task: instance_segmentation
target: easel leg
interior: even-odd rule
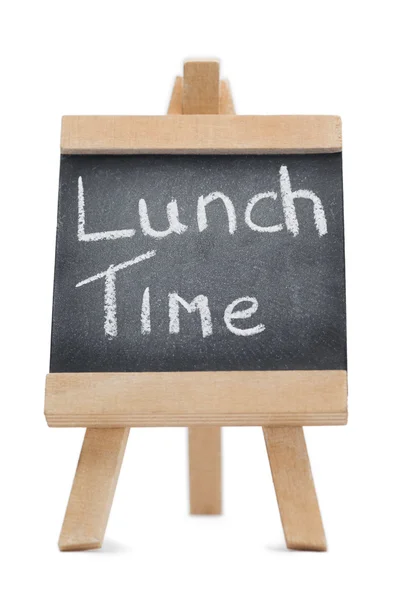
[[[324,551],[327,549],[325,536],[305,441],[303,427],[263,427],[263,430],[284,533],[287,547],[291,549],[304,550]]]
[[[221,513],[221,427],[215,427],[205,426],[203,427],[191,427],[188,432],[189,452],[190,507],[190,513],[194,515],[217,515]]]
[[[59,540],[59,550],[84,550],[100,548],[102,545],[115,491],[124,454],[129,434],[129,428],[107,429],[97,429],[89,428],[86,432],[69,500]]]

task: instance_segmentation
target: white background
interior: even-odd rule
[[[398,21],[395,2],[248,1],[90,2],[84,1],[46,2],[11,2],[2,10],[2,75],[0,147],[1,155],[1,347],[2,351],[1,448],[1,596],[6,599],[160,598],[189,599],[250,598],[398,598],[399,476],[399,250],[400,196],[399,168]],[[181,74],[183,59],[190,57],[220,57],[223,76],[230,78],[238,114],[340,114],[343,119],[348,312],[349,382],[349,426],[340,428],[307,428],[306,437],[329,546],[327,554],[288,552],[285,548],[261,428],[224,429],[224,517],[188,517],[187,449],[185,429],[147,429],[132,430],[102,551],[60,554],[57,541],[84,431],[47,428],[43,414],[44,379],[48,369],[59,158],[60,117],[64,114],[165,114],[175,74]]]

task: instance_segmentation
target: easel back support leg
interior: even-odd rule
[[[71,550],[84,550],[100,548],[102,545],[122,462],[129,434],[129,428],[107,429],[97,429],[89,428],[86,432],[69,500],[59,540],[59,548],[64,551]]]
[[[221,427],[193,427],[189,428],[189,470],[190,492],[190,513],[194,515],[217,515],[221,514],[222,507],[221,488]]]
[[[303,550],[326,551],[327,546],[320,512],[312,475],[304,434],[302,427],[263,427],[263,430],[284,533],[287,547],[291,549]]]

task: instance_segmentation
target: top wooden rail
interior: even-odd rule
[[[336,116],[250,116],[228,115],[180,115],[175,114],[163,116],[65,116],[62,123],[61,154],[222,154],[286,154],[325,153],[340,152],[342,147],[341,136],[341,119]]]

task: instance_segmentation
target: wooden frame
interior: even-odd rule
[[[128,116],[65,116],[62,123],[61,154],[157,154],[161,153],[180,154],[190,153],[201,154],[216,154],[220,153],[239,154],[331,153],[341,151],[341,119],[335,116],[260,116],[207,115]]]
[[[47,375],[45,413],[49,426],[88,426],[85,437],[59,540],[60,550],[83,550],[101,547],[127,441],[130,426],[189,425],[190,510],[192,514],[221,514],[221,425],[262,425],[287,547],[305,550],[326,550],[326,542],[303,431],[301,425],[344,425],[347,421],[347,371],[242,371],[237,372],[155,373],[54,373]],[[187,61],[184,66],[184,77],[176,78],[167,117],[63,117],[61,149],[63,154],[206,153],[266,154],[341,152],[341,123],[339,118],[326,116],[240,117],[235,115],[228,82],[219,80],[219,61]]]
[[[347,371],[331,371],[259,371],[152,373],[79,373],[51,374],[47,376],[45,412],[48,425],[60,427],[123,427],[146,426],[232,425],[272,425],[276,426],[315,425],[344,425],[347,420]]]

